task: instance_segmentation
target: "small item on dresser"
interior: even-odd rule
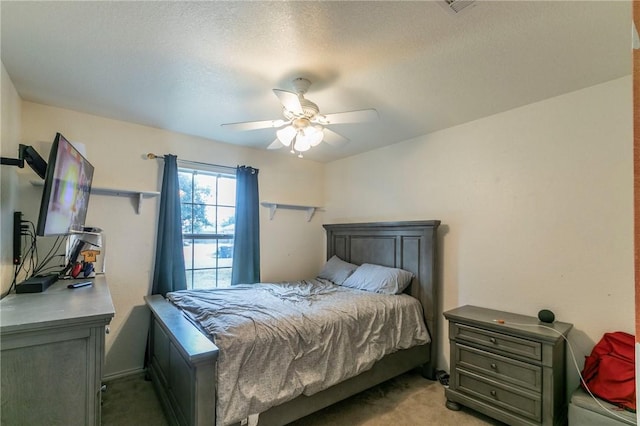
[[[24,281],[16,286],[16,294],[27,293],[37,293],[45,291],[47,288],[56,282],[58,278],[57,274],[49,274],[51,275],[39,276],[34,276]]]
[[[80,274],[82,271],[82,267],[83,269],[82,263],[78,262],[74,264],[71,270],[70,274],[73,278],[77,278]]]
[[[94,264],[90,262],[83,262],[83,266],[82,271],[84,277],[86,278],[92,276],[91,274],[94,273]],[[95,276],[95,274],[92,275]]]
[[[82,272],[84,277],[95,277],[95,272],[94,263],[97,259],[97,255],[101,252],[97,250],[86,250],[81,252],[81,255],[83,255],[84,259],[82,263],[83,265]]]
[[[78,288],[92,285],[92,281],[83,281],[85,282],[80,282],[69,284],[67,287],[70,289],[74,289]]]
[[[555,316],[553,312],[549,310],[545,309],[541,309],[538,314],[538,318],[541,322],[546,323],[553,323],[555,320]]]

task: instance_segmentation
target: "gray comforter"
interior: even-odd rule
[[[242,420],[303,394],[310,395],[365,371],[384,356],[395,351],[427,343],[430,339],[423,320],[421,304],[409,295],[384,295],[341,287],[324,280],[309,280],[293,283],[244,285],[223,289],[179,291],[167,294],[167,298],[183,310],[192,321],[211,336],[220,350],[217,371],[216,424],[225,425]]]

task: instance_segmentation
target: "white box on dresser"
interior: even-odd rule
[[[0,381],[1,425],[100,425],[101,383],[105,349],[105,331],[115,312],[105,277],[99,276],[92,279],[94,285],[75,289],[68,289],[67,284],[74,281],[60,280],[41,293],[10,294],[0,301]]]
[[[448,408],[455,410],[464,405],[511,425],[566,425],[567,417],[565,356],[566,343],[564,339],[571,329],[573,324],[559,322],[541,323],[538,318],[473,306],[463,306],[443,313],[449,323],[451,370],[449,388],[445,390]]]

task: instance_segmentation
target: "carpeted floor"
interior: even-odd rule
[[[426,380],[416,372],[410,372],[368,390],[295,422],[290,426],[334,426],[357,425],[364,426],[411,425],[464,426],[501,425],[503,424],[466,408],[457,412],[449,410],[445,407],[444,389],[439,382]],[[107,382],[107,390],[103,393],[102,426],[163,426],[168,425],[156,396],[151,382],[144,381],[144,375],[136,375]]]

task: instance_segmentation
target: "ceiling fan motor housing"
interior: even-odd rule
[[[305,117],[301,117],[293,120],[292,125],[295,129],[300,130],[307,128],[311,124],[309,119]]]
[[[311,82],[307,79],[299,77],[300,78],[295,78],[292,82],[295,91],[300,95],[301,95],[305,94],[308,90],[311,84]]]
[[[283,110],[283,114],[287,120],[292,120],[303,117],[309,120],[313,120],[319,112],[319,107],[314,103],[304,98],[300,94],[300,103],[302,107],[303,114],[301,115],[294,112],[290,111],[285,107]]]

